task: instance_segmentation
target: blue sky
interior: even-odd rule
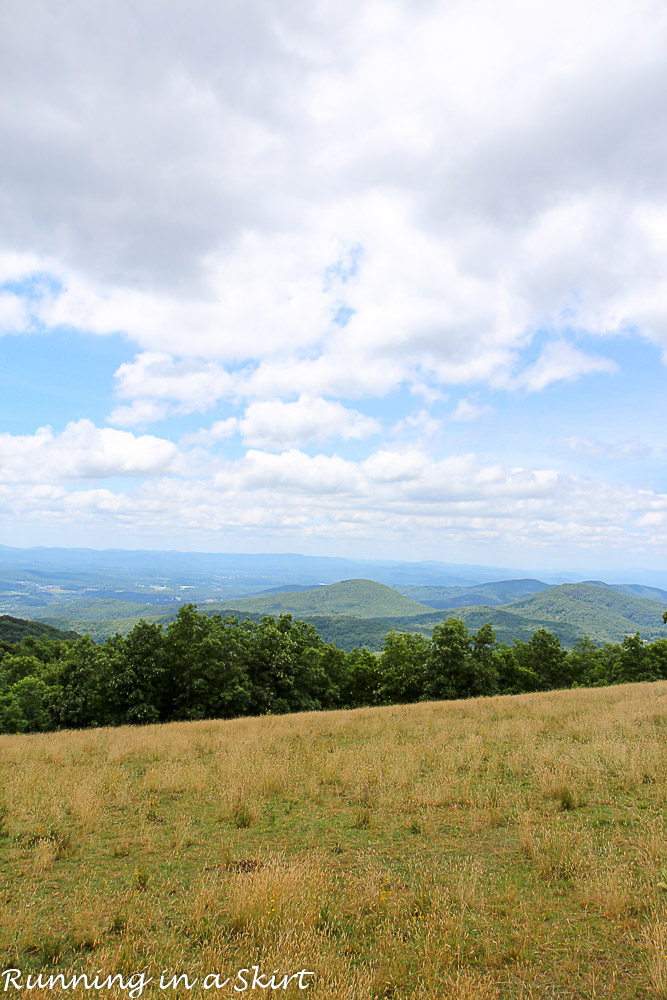
[[[0,543],[274,551],[467,561],[550,569],[663,567],[667,540],[666,409],[667,110],[667,11],[653,2],[493,4],[491,0],[343,3],[229,6],[198,0],[159,19],[152,2],[100,3],[94,24],[83,0],[58,8],[37,0],[2,16],[0,117],[8,151],[0,169]]]

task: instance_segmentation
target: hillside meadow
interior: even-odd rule
[[[142,996],[242,996],[236,971],[258,965],[262,974],[313,972],[304,991],[294,979],[286,990],[256,989],[252,996],[306,996],[320,1000],[407,998],[422,1000],[494,1000],[498,998],[667,998],[667,682],[333,712],[0,737],[2,832],[0,839],[0,965],[27,974],[88,973],[188,973],[194,987],[163,990],[149,982]],[[0,980],[6,996],[128,996],[128,990],[18,990]],[[203,990],[203,977],[214,972],[232,977],[227,987]]]

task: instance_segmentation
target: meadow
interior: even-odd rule
[[[494,1000],[502,998],[666,998],[667,989],[667,682],[328,712],[0,737],[0,967],[32,972],[185,973],[197,984],[163,991],[151,982],[142,996],[244,996],[233,983],[204,991],[203,976],[259,966],[263,973],[313,971],[306,991],[294,980],[285,990],[255,989],[252,996],[304,996],[319,1000]],[[6,996],[128,996],[127,991],[17,990],[10,984]]]

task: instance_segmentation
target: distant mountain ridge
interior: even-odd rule
[[[390,587],[372,580],[353,579],[313,589],[266,594],[228,602],[223,605],[223,610],[268,614],[290,613],[297,616],[305,614],[338,615],[365,618],[378,618],[415,616],[427,613],[430,609],[423,604],[406,597]]]
[[[568,646],[585,634],[598,643],[622,641],[623,635],[638,630],[648,640],[667,635],[661,616],[667,605],[667,591],[644,583],[605,583],[601,580],[552,584],[553,576],[540,579],[522,575],[488,578],[486,567],[462,567],[436,562],[408,563],[281,555],[262,556],[48,549],[16,550],[0,546],[0,613],[49,624],[62,631],[88,632],[98,641],[117,631],[126,632],[141,618],[169,625],[182,604],[191,601],[206,613],[255,617],[285,613],[313,622],[329,640],[350,649],[350,643],[378,649],[390,628],[427,634],[450,614],[462,618],[472,630],[490,621],[499,640],[527,639],[538,627],[548,628]],[[381,579],[357,573],[342,581],[335,576],[348,568],[372,568]]]
[[[521,615],[536,615],[553,622],[566,621],[580,629],[580,633],[599,640],[613,642],[620,641],[624,634],[639,632],[646,638],[667,637],[667,628],[662,621],[662,614],[665,609],[664,602],[629,595],[616,588],[585,583],[575,584],[565,584],[542,591],[525,600],[506,605],[505,610]]]
[[[405,595],[437,609],[446,609],[478,605],[487,606],[502,605],[531,596],[539,591],[549,588],[550,585],[534,579],[518,579],[461,587],[413,586],[398,588]]]

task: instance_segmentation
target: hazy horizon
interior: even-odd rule
[[[501,580],[506,579],[533,578],[550,582],[570,579],[574,582],[597,580],[610,583],[635,583],[667,587],[667,569],[636,566],[620,567],[608,567],[592,566],[578,568],[574,566],[551,567],[528,564],[509,565],[429,559],[403,559],[399,557],[375,558],[349,555],[285,551],[261,552],[223,551],[151,547],[145,548],[75,546],[16,546],[0,543],[0,552],[23,553],[46,551],[70,553],[79,552],[100,555],[107,553],[127,555],[146,553],[167,556],[183,556],[224,557],[270,561],[274,559],[340,562],[382,566],[402,565],[416,567],[429,564],[453,571],[469,571],[473,576],[475,571],[484,578]]]

